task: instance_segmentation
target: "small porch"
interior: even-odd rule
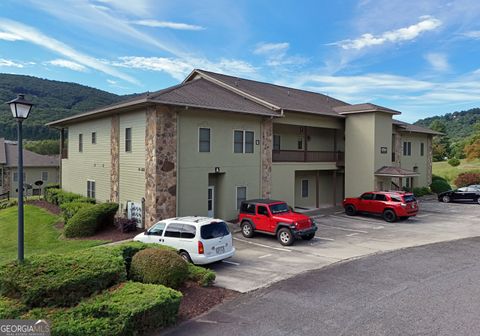
[[[402,190],[404,186],[410,189],[414,186],[414,178],[419,176],[419,172],[412,171],[398,167],[385,166],[375,171],[376,183],[376,189],[381,191],[398,190]]]

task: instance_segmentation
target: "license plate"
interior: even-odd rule
[[[216,253],[219,254],[223,254],[225,251],[225,247],[221,246],[223,247],[217,247],[216,249]]]

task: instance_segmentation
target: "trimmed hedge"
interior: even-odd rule
[[[44,197],[47,202],[60,206],[65,203],[78,202],[83,202],[95,204],[96,203],[95,199],[86,197],[81,195],[70,192],[67,192],[61,189],[57,188],[47,188],[44,192]]]
[[[480,184],[480,171],[472,171],[468,172],[460,173],[457,177],[454,182],[457,187],[463,187],[475,184]]]
[[[434,193],[438,194],[452,189],[450,185],[447,181],[447,180],[439,176],[433,175],[432,178],[432,182],[430,186],[431,191]]]
[[[115,203],[100,203],[102,204],[97,204],[90,207],[82,207],[69,219],[65,226],[64,235],[69,238],[78,237],[85,237],[94,235],[100,229],[113,225],[114,218],[119,206]]]
[[[0,296],[0,319],[17,319],[24,313],[28,310],[26,306],[21,303],[20,301]]]
[[[188,268],[187,264],[176,252],[163,250],[155,248],[148,248],[138,252],[133,256],[131,264],[130,273],[132,280],[146,283],[161,284],[173,288],[178,288],[184,283],[188,276]]]
[[[10,262],[0,267],[0,294],[12,298],[17,298],[23,303],[30,307],[57,306],[70,306],[79,302],[82,298],[107,288],[126,279],[126,273],[123,260],[118,252],[97,248],[66,254],[50,254],[34,256],[26,259],[22,265],[15,261]]]
[[[93,204],[84,202],[72,202],[68,203],[65,203],[60,206],[60,208],[62,212],[65,224],[66,225],[73,216],[81,209],[94,206]]]
[[[111,335],[133,335],[144,334],[149,331],[175,323],[182,295],[174,290],[160,285],[144,284],[132,282],[127,282],[114,289],[106,291],[101,294],[84,301],[74,308],[52,310],[36,309],[23,316],[23,318],[45,318],[51,322],[52,336],[63,335],[75,336],[94,335],[98,336]]]
[[[199,285],[205,287],[211,286],[215,280],[216,276],[215,272],[209,269],[204,268],[190,263],[188,263],[188,274],[187,279],[195,282]]]
[[[424,195],[429,195],[431,193],[429,188],[427,187],[417,187],[413,188],[413,194],[417,197],[426,196]]]

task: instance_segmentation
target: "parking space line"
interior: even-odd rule
[[[359,234],[360,233],[350,233],[352,234],[348,234],[345,236],[350,237],[355,236]]]
[[[259,256],[258,259],[262,259],[273,255],[271,254],[267,254],[265,255]]]
[[[288,249],[282,248],[273,247],[271,246],[262,244],[249,241],[234,237],[233,238],[233,239],[239,241],[249,244],[257,246],[271,249],[281,251],[287,252],[291,252],[293,251]]]
[[[331,238],[317,237],[313,238],[316,239],[330,241],[334,241],[336,240]]]
[[[334,229],[338,229],[338,230],[354,232],[363,233],[367,234],[368,232],[366,231],[351,229],[340,227],[333,226],[324,224],[317,223],[317,226],[321,226],[328,227]]]
[[[237,266],[238,266],[241,264],[239,263],[226,260],[222,260],[222,263],[226,263],[231,264]]]

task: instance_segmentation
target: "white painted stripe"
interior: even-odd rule
[[[338,230],[354,232],[363,233],[367,234],[368,232],[366,231],[350,229],[346,228],[333,226],[329,225],[321,224],[317,223],[318,226],[322,226],[327,227],[334,229],[338,229]]]
[[[216,321],[209,320],[197,319],[196,322],[203,323],[214,324],[218,324],[218,322]]]
[[[335,241],[335,239],[329,238],[319,237],[315,237],[315,239],[323,240],[330,241]]]
[[[271,249],[281,251],[287,252],[291,252],[293,251],[288,249],[282,248],[273,247],[271,246],[262,244],[249,241],[235,237],[233,237],[233,239],[239,241],[249,244],[257,246]]]
[[[238,266],[241,264],[239,263],[226,260],[222,260],[223,263],[226,263],[231,264],[237,266]]]
[[[380,226],[373,227],[374,231],[375,230],[383,229],[385,227],[383,226],[380,225]]]
[[[348,234],[345,236],[349,237],[354,236],[360,234],[358,233],[350,233],[352,234]]]
[[[265,255],[259,256],[258,259],[262,259],[273,255],[271,254],[267,254]]]

